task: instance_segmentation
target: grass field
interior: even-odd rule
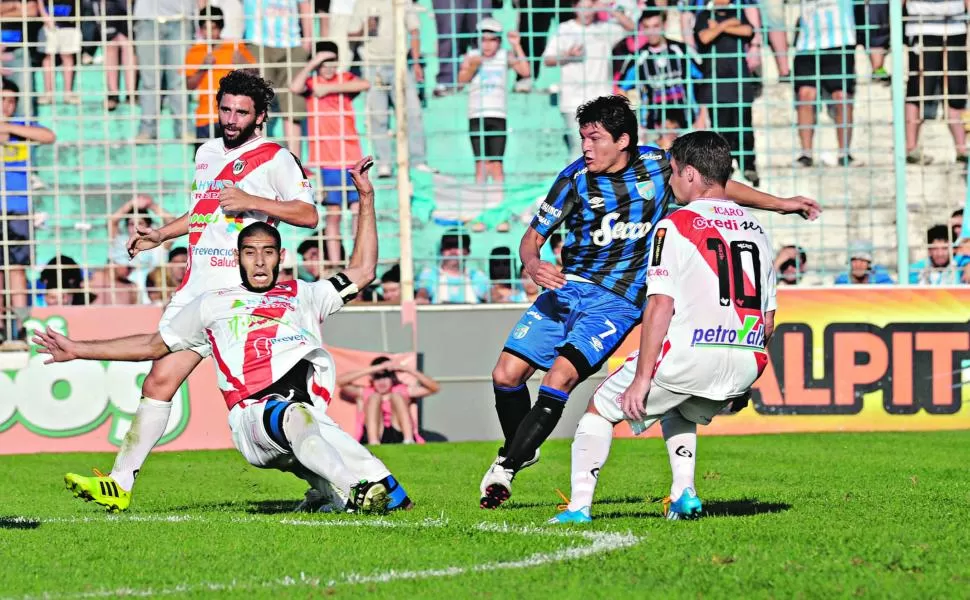
[[[660,518],[660,500],[670,484],[665,450],[660,440],[619,440],[602,474],[592,527],[547,528],[543,522],[555,513],[556,487],[569,491],[569,444],[564,440],[546,444],[541,463],[518,476],[511,502],[495,512],[477,509],[477,485],[495,450],[495,444],[455,444],[378,448],[378,452],[408,489],[417,504],[414,510],[381,518],[346,515],[294,515],[289,512],[305,489],[300,481],[281,473],[252,469],[233,451],[156,454],[143,469],[131,511],[114,518],[72,498],[61,484],[64,471],[111,466],[109,455],[47,455],[0,457],[4,496],[0,515],[0,595],[4,597],[200,596],[215,593],[248,597],[311,596],[581,598],[634,597],[967,597],[970,592],[970,486],[967,467],[970,432],[916,434],[835,434],[702,438],[699,445],[698,488],[708,515],[695,522],[668,522]]]

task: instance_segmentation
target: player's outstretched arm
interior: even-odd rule
[[[738,204],[746,207],[772,211],[784,214],[797,214],[810,221],[817,219],[822,211],[821,206],[813,199],[803,196],[795,196],[788,198],[783,198],[762,192],[741,183],[732,180],[728,182],[726,189],[728,197]]]
[[[129,257],[133,258],[140,252],[152,249],[170,240],[187,234],[189,227],[189,213],[184,213],[183,215],[157,229],[148,227],[137,226],[135,235],[129,238],[127,245]]]
[[[654,294],[649,297],[642,321],[639,354],[636,374],[630,385],[621,395],[620,401],[624,414],[634,420],[642,420],[645,401],[651,385],[653,370],[661,351],[663,341],[667,334],[674,311],[674,301],[672,297],[662,294]]]
[[[56,332],[48,327],[46,331],[37,331],[32,341],[40,347],[38,352],[51,356],[45,363],[66,362],[79,359],[87,360],[141,361],[159,359],[170,351],[158,332],[151,334],[141,334],[111,339],[83,341],[73,340]]]
[[[376,216],[374,202],[374,189],[367,172],[373,165],[373,157],[367,156],[355,164],[349,171],[359,196],[359,208],[357,232],[355,237],[354,246],[347,268],[343,272],[356,286],[358,290],[363,290],[375,279],[378,256],[378,240],[376,228]]]

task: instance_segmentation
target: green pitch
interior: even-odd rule
[[[569,444],[561,440],[545,445],[541,462],[516,478],[513,499],[504,508],[486,513],[477,507],[479,479],[493,457],[496,444],[451,444],[377,449],[417,503],[413,511],[381,518],[289,513],[306,488],[292,476],[250,468],[235,452],[161,453],[151,457],[141,476],[131,511],[115,518],[70,497],[61,482],[64,472],[111,466],[109,455],[54,455],[1,457],[0,544],[0,597],[204,596],[214,592],[239,597],[317,596],[550,598],[687,597],[964,597],[970,587],[970,485],[967,468],[970,432],[919,434],[838,434],[701,438],[697,486],[708,516],[696,522],[668,522],[660,518],[660,500],[669,486],[666,456],[661,440],[619,440],[602,475],[592,527],[547,528],[543,523],[556,512],[555,487],[569,493]]]

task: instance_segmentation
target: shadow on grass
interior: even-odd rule
[[[301,500],[290,499],[285,500],[241,501],[231,501],[188,504],[167,509],[167,512],[179,513],[189,511],[235,513],[243,512],[251,514],[279,514],[292,512],[299,504]]]
[[[556,505],[561,503],[561,499],[551,497],[549,502],[520,502],[512,501],[504,506],[499,510],[511,510],[531,508],[555,508]],[[609,497],[597,500],[593,503],[597,506],[602,505],[636,504],[643,504],[649,500],[640,496],[625,496],[623,497]]]
[[[793,508],[789,503],[765,502],[750,498],[735,500],[720,500],[704,501],[702,518],[742,517],[783,512]],[[617,510],[602,512],[594,510],[593,515],[595,519],[642,518],[664,518],[662,512],[662,498],[652,498],[648,500],[653,510]],[[594,502],[595,506],[602,503]],[[644,501],[638,501],[642,506]]]
[[[41,520],[28,517],[16,516],[0,516],[0,529],[35,529],[39,528],[41,524]]]

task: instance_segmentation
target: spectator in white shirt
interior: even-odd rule
[[[577,127],[574,121],[577,108],[586,101],[612,93],[612,48],[635,28],[635,23],[625,10],[589,0],[574,0],[575,18],[561,23],[549,40],[543,54],[543,63],[547,66],[561,66],[560,77],[559,109],[563,116],[569,155],[574,156],[579,152],[580,144]],[[612,9],[607,20],[598,19],[598,12]]]
[[[469,84],[468,113],[471,142],[476,163],[476,183],[487,184],[489,177],[495,183],[504,182],[503,163],[506,141],[508,74],[510,68],[523,78],[529,78],[530,65],[521,46],[518,32],[508,32],[511,52],[501,47],[502,24],[494,18],[487,18],[479,22],[480,47],[470,49],[464,58],[458,77],[459,84]]]

